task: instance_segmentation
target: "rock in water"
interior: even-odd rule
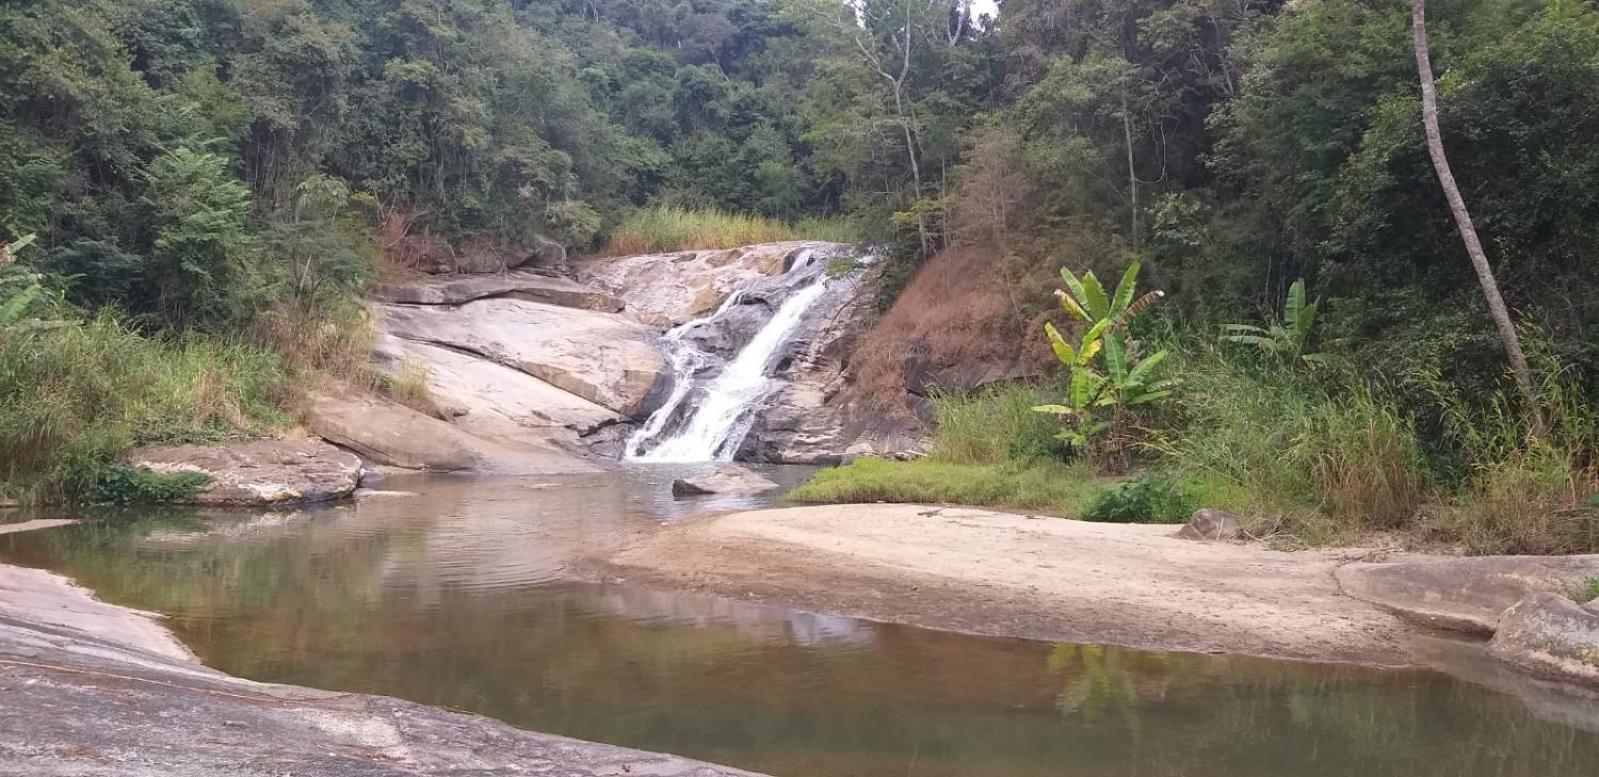
[[[211,484],[195,494],[192,503],[216,506],[278,505],[328,501],[346,496],[356,488],[361,475],[361,461],[355,455],[314,439],[297,440],[265,440],[217,446],[192,445],[154,446],[134,451],[128,458],[130,465],[163,474],[194,472],[210,476]]]
[[[780,487],[777,483],[749,469],[734,465],[723,465],[707,475],[678,479],[673,482],[672,490],[674,495],[678,497],[711,494],[751,494],[772,490]]]
[[[1183,539],[1233,541],[1239,539],[1243,536],[1240,517],[1215,508],[1202,508],[1194,513],[1186,524],[1178,531],[1177,536]]]
[[[1500,620],[1499,628],[1488,646],[1489,653],[1498,659],[1534,673],[1557,679],[1599,683],[1599,616],[1556,594],[1538,593],[1527,597],[1506,611]]]

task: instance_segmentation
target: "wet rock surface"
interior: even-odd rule
[[[329,501],[347,496],[357,487],[361,473],[361,460],[356,456],[315,439],[263,440],[223,445],[176,445],[147,447],[131,452],[126,459],[130,465],[163,474],[191,472],[207,475],[212,481],[191,500],[195,504],[214,506],[282,505]]]
[[[487,719],[382,697],[249,682],[201,667],[148,616],[95,601],[87,592],[50,573],[0,566],[0,661],[0,774],[56,776],[193,777],[224,775],[324,775],[330,777],[393,777],[401,775],[507,775],[733,777],[749,773],[681,758],[524,731]],[[77,618],[39,618],[63,610]]]
[[[1567,596],[1579,589],[1585,580],[1599,576],[1599,555],[1556,557],[1526,556],[1499,556],[1464,558],[1433,558],[1387,563],[1352,563],[1339,569],[1336,576],[1346,594],[1377,604],[1418,625],[1486,636],[1494,633],[1507,609],[1534,593],[1552,593]]]
[[[1496,632],[1488,646],[1488,653],[1523,670],[1547,677],[1593,683],[1599,682],[1599,615],[1585,609],[1563,596],[1550,593],[1538,593],[1527,597],[1503,613]]]
[[[803,329],[805,333],[787,345],[776,374],[780,385],[769,398],[743,447],[744,458],[774,463],[834,464],[862,456],[916,456],[925,448],[925,426],[916,414],[885,408],[854,393],[846,365],[858,339],[872,319],[879,276],[869,268],[834,281],[825,302],[812,311]]]
[[[779,488],[779,484],[747,468],[735,465],[722,465],[709,474],[677,479],[672,483],[672,492],[676,497],[714,494],[750,494],[773,490]]]

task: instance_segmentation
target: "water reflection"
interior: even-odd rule
[[[530,728],[709,759],[782,776],[1079,777],[1354,775],[1555,777],[1599,774],[1599,736],[1541,720],[1514,698],[1440,675],[977,638],[796,612],[685,594],[568,582],[562,573],[575,559],[691,510],[665,497],[667,472],[648,472],[546,483],[440,480],[419,497],[316,512],[219,516],[166,512],[140,523],[117,521],[0,538],[0,559],[63,570],[114,601],[170,613],[172,626],[209,664],[254,679],[387,694],[479,712]],[[1580,703],[1558,708],[1581,720]]]

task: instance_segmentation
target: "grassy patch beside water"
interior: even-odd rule
[[[258,434],[288,419],[279,411],[297,391],[281,357],[267,349],[199,336],[171,340],[143,335],[107,314],[87,320],[69,319],[44,329],[12,331],[0,340],[0,452],[0,489],[13,497],[40,498],[73,494],[103,500],[118,479],[128,480],[112,463],[131,446],[154,442],[219,440]]]
[[[1090,468],[1051,462],[988,464],[966,464],[929,459],[902,462],[877,459],[859,459],[846,466],[820,471],[811,481],[789,493],[790,500],[802,503],[949,503],[1000,507],[1044,512],[1069,517],[1079,517],[1087,503],[1109,482],[1098,478]]]

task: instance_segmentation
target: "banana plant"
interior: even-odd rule
[[[8,296],[0,296],[0,332],[7,332],[19,327],[23,322],[23,316],[32,304],[43,292],[43,287],[35,282]],[[36,236],[30,234],[10,243],[0,243],[0,270],[13,262],[17,251],[33,243]],[[0,279],[2,285],[6,279]]]
[[[1089,326],[1075,346],[1050,323],[1044,327],[1055,356],[1070,372],[1066,403],[1034,406],[1036,412],[1060,415],[1067,424],[1059,436],[1075,449],[1087,449],[1097,436],[1116,431],[1127,422],[1127,408],[1148,404],[1173,394],[1178,381],[1159,378],[1157,368],[1169,355],[1164,350],[1140,359],[1128,330],[1131,320],[1165,295],[1157,290],[1134,298],[1140,263],[1134,261],[1110,295],[1091,270],[1080,279],[1067,269],[1060,270],[1067,289],[1055,292],[1065,312]]]
[[[1266,327],[1244,324],[1223,324],[1222,341],[1253,346],[1268,354],[1293,359],[1310,366],[1323,366],[1330,362],[1329,354],[1308,352],[1318,313],[1319,301],[1307,302],[1305,281],[1300,279],[1291,284],[1281,319],[1269,321]]]

